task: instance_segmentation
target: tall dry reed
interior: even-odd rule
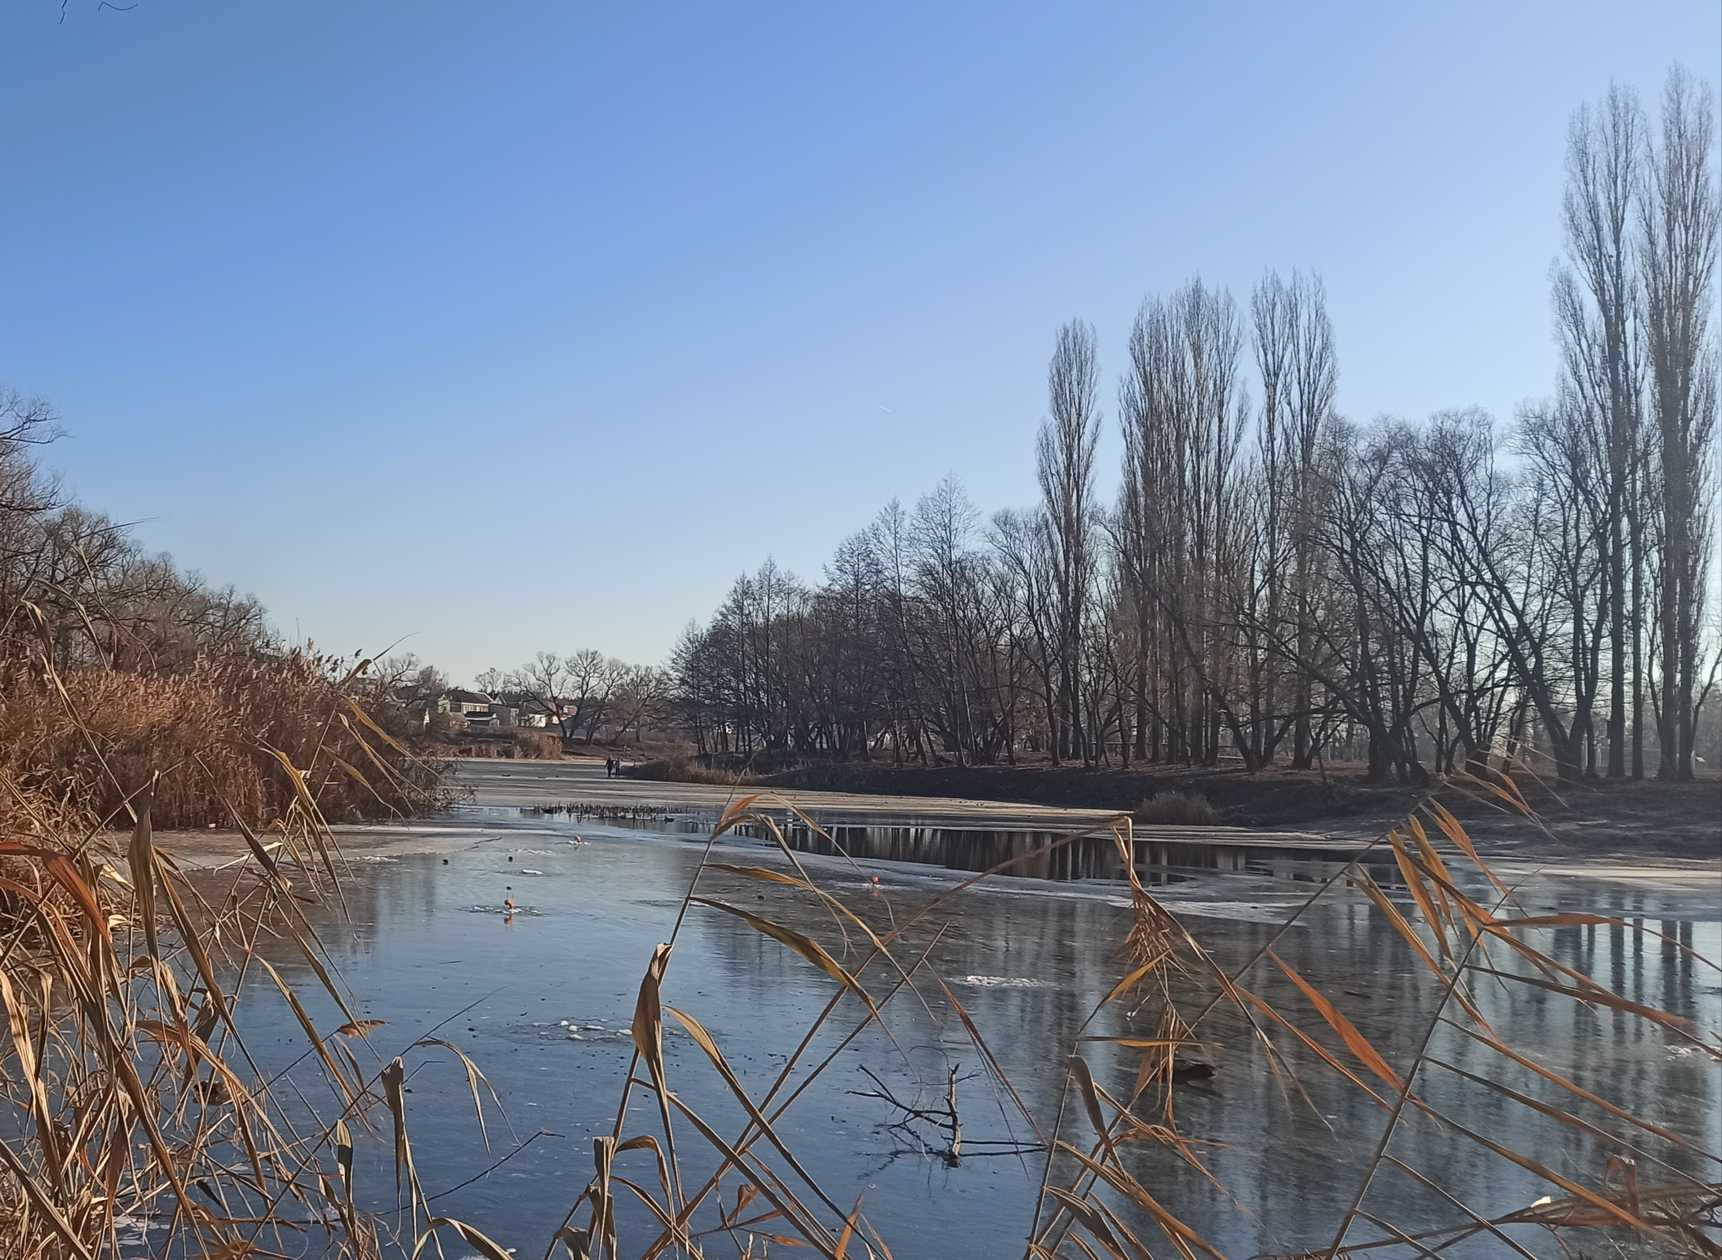
[[[154,809],[158,827],[232,826],[235,815],[255,828],[281,818],[295,801],[293,784],[281,761],[317,766],[320,808],[330,821],[350,821],[414,812],[437,785],[437,771],[407,752],[410,717],[367,689],[364,671],[309,652],[199,660],[183,671],[137,673],[99,667],[56,670],[41,656],[12,666],[0,695],[0,768],[22,786],[108,820],[121,813],[124,791],[160,773]],[[0,823],[9,816],[0,800]]]

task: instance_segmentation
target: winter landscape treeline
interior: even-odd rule
[[[1342,757],[1364,760],[1374,778],[1414,782],[1500,754],[1553,764],[1561,776],[1689,778],[1715,714],[1718,620],[1711,589],[1717,360],[1713,323],[1718,226],[1711,90],[1676,68],[1653,119],[1631,91],[1616,87],[1570,120],[1562,250],[1551,284],[1560,369],[1551,394],[1504,421],[1475,408],[1356,424],[1335,411],[1340,356],[1319,277],[1269,272],[1244,300],[1197,280],[1141,305],[1111,408],[1124,445],[1116,495],[1102,497],[1096,460],[1104,391],[1093,328],[1075,321],[1059,330],[1049,366],[1047,409],[1035,448],[1039,503],[984,518],[952,475],[908,508],[895,500],[838,547],[817,583],[803,583],[770,562],[739,580],[707,624],[689,627],[671,661],[676,707],[704,751],[780,750],[982,764],[1034,749],[1087,764],[1176,763],[1310,766]]]
[[[1338,414],[1339,350],[1319,277],[1269,271],[1244,298],[1197,280],[1141,304],[1115,384],[1103,380],[1094,329],[1076,320],[1057,330],[1035,456],[1039,502],[985,517],[951,475],[909,507],[895,500],[836,549],[817,582],[801,582],[771,562],[737,582],[708,623],[689,627],[664,669],[585,650],[479,676],[478,687],[569,741],[618,743],[673,724],[707,750],[999,763],[1029,751],[1091,765],[1238,763],[1253,768],[1363,760],[1374,777],[1412,782],[1499,754],[1549,762],[1564,776],[1687,778],[1721,751],[1715,687],[1722,630],[1713,578],[1718,214],[1712,93],[1676,69],[1654,111],[1618,87],[1572,116],[1551,306],[1559,369],[1550,394],[1502,420],[1474,408],[1357,423]],[[46,402],[0,394],[0,772],[20,783],[64,784],[81,809],[112,810],[118,771],[186,765],[184,801],[157,806],[178,822],[218,821],[216,784],[258,819],[286,807],[285,787],[258,749],[313,743],[336,683],[400,734],[420,730],[449,687],[442,673],[410,656],[337,658],[283,643],[254,599],[207,582],[140,548],[122,524],[77,505],[40,468],[34,452],[57,431]],[[1117,478],[1097,467],[1100,432],[1110,422],[1122,440]],[[333,754],[366,758],[343,728]],[[341,808],[378,808],[356,784]],[[93,736],[108,766],[85,755]]]

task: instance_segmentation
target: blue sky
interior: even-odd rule
[[[125,14],[72,0],[13,0],[0,11],[0,79],[8,96],[0,218],[0,383],[53,399],[70,435],[46,457],[79,495],[209,577],[255,591],[282,627],[344,652],[396,639],[459,676],[585,645],[650,662],[767,554],[806,577],[892,495],[911,500],[952,470],[987,511],[1033,500],[1033,440],[1055,328],[1075,315],[1096,323],[1107,384],[1106,481],[1115,483],[1112,389],[1137,304],[1198,274],[1245,297],[1266,266],[1313,268],[1326,278],[1341,360],[1340,410],[1358,419],[1477,403],[1502,415],[1548,389],[1554,369],[1547,301],[1568,113],[1617,78],[1654,100],[1675,59],[1715,81],[1722,22],[1713,0],[1613,3],[612,6],[555,2],[200,4],[147,0]]]

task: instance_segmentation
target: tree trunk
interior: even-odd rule
[[[1629,620],[1631,708],[1631,777],[1638,780],[1644,778],[1644,700],[1645,678],[1643,656],[1644,608],[1643,574],[1644,544],[1641,508],[1637,501],[1638,479],[1635,462],[1629,508],[1630,543],[1632,552],[1630,579],[1630,613]]]
[[[1660,608],[1661,626],[1658,730],[1659,746],[1658,780],[1672,781],[1678,777],[1679,750],[1678,717],[1680,660],[1678,598],[1678,565],[1680,561],[1679,535],[1682,531],[1674,518],[1674,495],[1671,491],[1663,552]],[[1665,473],[1670,462],[1675,464],[1675,476],[1679,475],[1677,458],[1664,454]]]

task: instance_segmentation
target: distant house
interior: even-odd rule
[[[496,704],[490,696],[485,693],[456,688],[443,693],[436,699],[435,712],[461,720],[469,731],[512,727],[513,710]],[[507,714],[506,727],[501,719]]]

